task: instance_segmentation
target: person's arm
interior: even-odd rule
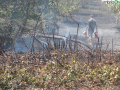
[[[96,27],[96,32],[98,32],[97,29],[97,24]]]

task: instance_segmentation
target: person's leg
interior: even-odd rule
[[[91,39],[92,39],[91,35],[89,35],[89,41],[92,42]]]

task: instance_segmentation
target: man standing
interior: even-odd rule
[[[93,15],[90,15],[90,18],[88,22],[87,28],[88,30],[89,40],[91,43],[92,35],[94,32],[95,27],[96,27],[96,31],[97,33],[97,28],[96,21],[97,20],[93,19]]]

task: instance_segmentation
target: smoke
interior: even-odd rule
[[[70,35],[72,36],[77,35],[77,25],[74,21],[68,22],[61,22],[63,21],[59,22],[56,24],[60,27],[59,30],[59,35],[62,35],[68,38],[69,38],[69,34]],[[25,36],[23,37],[24,41],[23,43],[23,41],[21,37],[14,45],[14,47],[22,47],[20,48],[15,48],[16,53],[17,52],[22,51],[23,52],[27,52],[28,50],[28,48],[27,48],[28,46],[30,51],[31,49],[33,37],[32,39],[30,35],[26,36],[25,38]],[[82,18],[80,18],[78,22],[79,22],[80,28],[79,26],[78,37],[79,40],[85,41],[85,37],[84,39],[83,33],[86,29],[86,27],[85,23],[84,23]],[[44,43],[45,47],[47,44],[45,38],[40,38],[37,40],[40,40],[40,42]],[[35,39],[34,50],[37,51],[38,49],[38,48],[37,44],[38,45],[36,40]],[[41,45],[40,46],[39,48],[42,49],[43,49]],[[62,38],[64,39],[65,42],[66,40],[66,38]],[[25,46],[26,43],[26,45],[27,47],[23,47],[21,46]],[[48,24],[49,23],[50,25],[50,22],[46,23]],[[24,43],[25,42],[25,44]]]
[[[14,44],[14,47],[20,47],[20,48],[16,48],[11,51],[19,52],[19,51],[26,52],[28,51],[28,48],[29,48],[30,51],[32,47],[32,41],[33,41],[33,38],[31,36],[28,35],[25,37],[20,38],[19,40],[17,40],[17,42]],[[38,51],[38,42],[35,40],[34,47],[33,47],[35,51]],[[47,44],[46,42],[45,39],[41,38],[37,40],[40,40],[45,45],[45,47],[47,47]],[[41,50],[43,49],[42,46],[39,44],[39,49],[41,49]],[[22,47],[22,46],[25,46],[25,47]],[[23,40],[22,39],[23,38]],[[25,42],[25,44],[24,43]],[[25,45],[27,45],[25,46]],[[27,48],[27,47],[29,47]],[[23,40],[24,40],[24,41]],[[27,46],[27,47],[26,46]]]
[[[78,31],[79,36],[83,37],[83,32],[86,30],[86,26],[84,22],[83,23],[83,18],[80,17],[80,22],[79,20],[80,24],[79,22],[80,25],[79,32]]]
[[[30,44],[31,46],[30,41],[30,37],[29,36],[26,38],[23,38],[27,46],[27,47],[24,47],[21,46],[25,46],[24,42],[22,40],[22,38],[21,38],[18,40],[17,41],[14,45],[14,47],[20,47],[22,48],[17,48],[13,49],[17,52],[19,51],[26,52],[27,50],[27,48],[28,46],[29,47]],[[26,40],[27,39],[27,42]]]
[[[66,32],[64,36],[65,36],[63,39],[64,39],[65,42],[66,40],[66,38],[65,37],[69,37],[70,28],[69,30],[67,26],[66,28]]]

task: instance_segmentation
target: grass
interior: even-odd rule
[[[20,89],[24,89],[29,90],[34,89],[38,90],[45,89],[54,89],[54,90],[59,88],[70,89],[75,89],[85,88],[87,85],[87,88],[91,88],[95,87],[99,88],[104,87],[108,88],[111,86],[119,86],[120,84],[120,68],[119,64],[120,64],[119,60],[113,60],[114,57],[114,59],[119,56],[114,56],[108,57],[112,59],[110,60],[105,59],[108,58],[107,53],[104,53],[102,57],[103,58],[102,61],[96,60],[94,60],[96,58],[91,58],[88,65],[87,59],[89,56],[89,60],[90,59],[89,55],[84,53],[83,54],[77,53],[71,53],[69,52],[67,53],[60,51],[64,54],[57,54],[59,53],[57,50],[52,53],[50,53],[49,61],[47,58],[41,59],[34,55],[30,57],[30,56],[26,58],[12,58],[12,56],[9,60],[7,57],[7,61],[3,64],[0,67],[0,88],[3,90],[14,89],[12,90]],[[83,58],[80,58],[82,57],[86,58],[86,61],[83,61]],[[48,60],[46,61],[48,62],[44,62],[44,59]],[[5,58],[4,56],[4,58],[3,61]],[[19,63],[16,62],[18,61]]]

